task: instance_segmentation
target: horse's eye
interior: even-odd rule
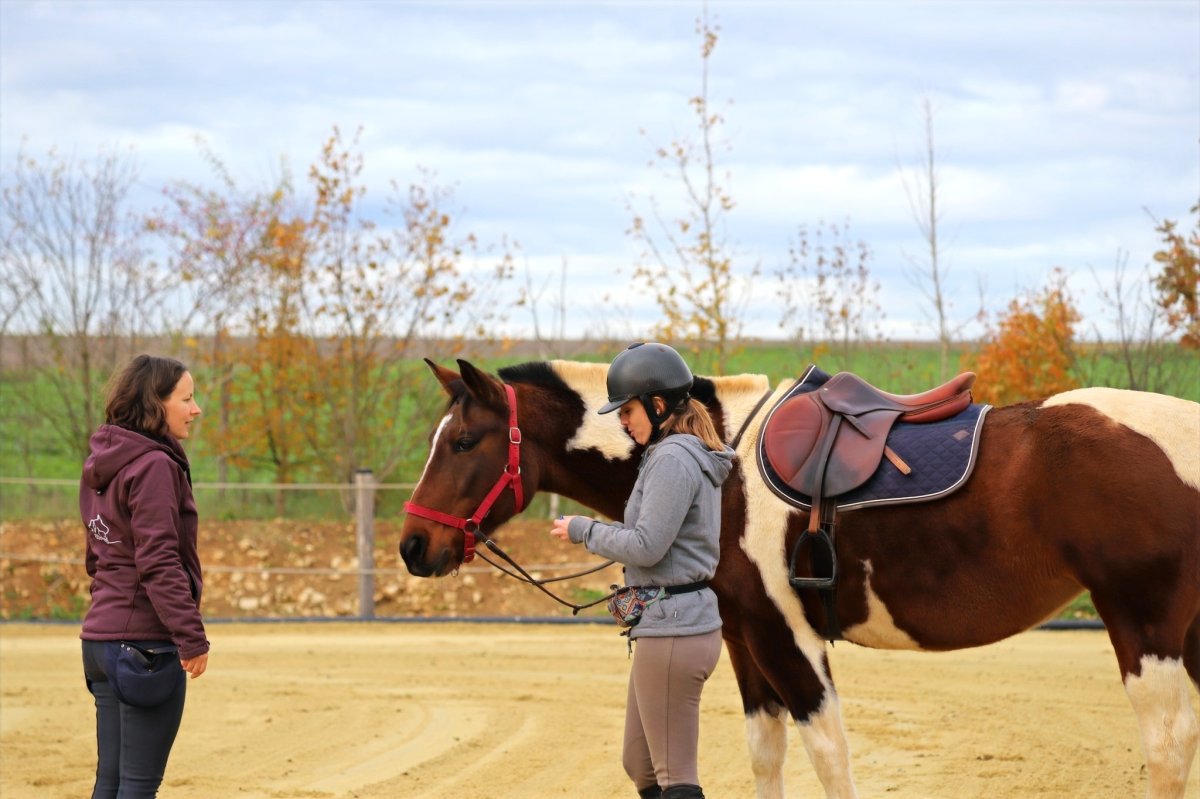
[[[474,448],[477,442],[473,438],[466,436],[457,439],[454,444],[454,450],[457,452],[467,452]]]

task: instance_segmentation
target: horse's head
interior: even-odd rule
[[[410,573],[419,576],[443,576],[473,557],[475,533],[489,532],[521,510],[527,498],[520,470],[520,438],[514,389],[459,359],[459,373],[425,360],[451,398],[445,415],[431,435],[430,454],[416,489],[405,507],[407,514],[401,533],[399,551]]]

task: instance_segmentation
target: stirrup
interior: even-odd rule
[[[789,560],[788,576],[791,587],[799,589],[812,588],[829,590],[836,587],[838,573],[836,552],[832,538],[826,526],[822,525],[816,533],[804,532],[794,545]],[[807,577],[795,576],[797,555],[807,542],[809,544],[810,564],[814,556],[822,551],[829,556],[830,572],[828,576],[813,576]],[[823,546],[823,550],[816,549],[817,545]]]

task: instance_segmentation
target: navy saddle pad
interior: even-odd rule
[[[865,483],[835,498],[837,509],[851,509],[876,505],[930,501],[950,494],[965,483],[974,467],[984,418],[991,405],[972,404],[955,416],[938,422],[918,423],[895,422],[887,438],[887,443],[913,470],[906,476],[886,458],[882,459],[877,469]],[[763,452],[761,436],[756,445],[758,466],[765,481],[771,490],[791,505],[807,510],[811,508],[811,498],[795,490],[774,472]],[[817,389],[831,377],[815,366],[810,366],[803,376],[775,407],[780,407],[791,397]],[[768,429],[765,420],[761,430]]]

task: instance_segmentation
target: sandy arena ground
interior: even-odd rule
[[[618,763],[628,662],[624,642],[609,625],[287,623],[212,625],[209,673],[191,684],[185,716],[160,795],[168,799],[242,797],[457,799],[524,799],[634,796]],[[832,652],[860,795],[866,797],[1141,797],[1146,783],[1135,722],[1120,683],[1110,645],[1102,632],[1030,632],[991,647],[946,654],[879,652],[839,643]],[[0,798],[11,799],[88,796],[94,767],[94,711],[82,680],[76,626],[0,625]],[[724,655],[703,700],[701,768],[707,795],[716,799],[754,796],[740,704],[731,668]],[[798,737],[792,732],[785,774],[790,797],[823,796]],[[1200,798],[1200,768],[1193,766],[1187,796]]]

